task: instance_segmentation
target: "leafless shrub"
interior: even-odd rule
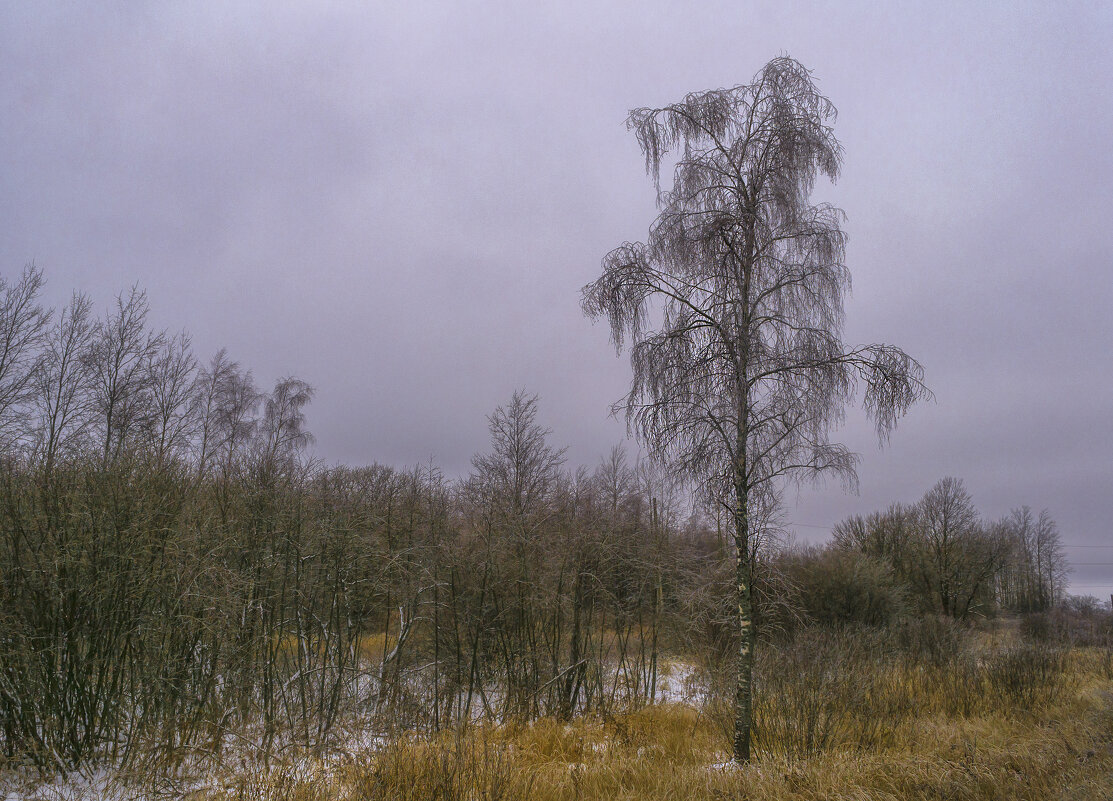
[[[1063,693],[1069,686],[1067,668],[1068,653],[1064,649],[1044,644],[1022,643],[995,652],[985,659],[985,668],[989,688],[1003,703],[1026,709],[1036,709],[1057,702]]]

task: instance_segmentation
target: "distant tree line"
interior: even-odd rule
[[[894,504],[884,511],[845,519],[834,528],[831,542],[824,548],[805,548],[783,554],[784,568],[795,577],[788,586],[800,588],[796,607],[807,610],[814,621],[883,624],[902,614],[937,614],[962,620],[1003,612],[1046,612],[1065,598],[1068,567],[1057,526],[1046,509],[1036,515],[1024,505],[998,521],[983,521],[961,479],[944,477],[915,504]]]
[[[520,392],[489,416],[490,444],[465,477],[448,481],[432,463],[407,469],[330,467],[309,458],[306,410],[314,390],[298,377],[283,377],[268,392],[222,350],[203,363],[192,352],[189,336],[152,330],[144,292],[125,291],[103,316],[80,294],[58,312],[41,306],[42,272],[31,266],[0,286],[0,753],[53,770],[94,758],[168,760],[246,740],[268,754],[292,742],[322,748],[353,722],[376,733],[466,725],[475,720],[600,713],[657,699],[662,654],[684,652],[709,665],[729,663],[738,648],[731,521],[650,461],[630,462],[618,447],[593,469],[570,468],[538,418],[538,398]],[[839,593],[891,591],[898,609],[934,611],[956,617],[1045,608],[1062,596],[1064,564],[1051,518],[1021,510],[1000,524],[982,524],[958,481],[944,480],[917,505],[842,523],[830,549],[812,552],[779,549],[771,526],[756,526],[746,559],[764,562],[753,587],[758,611],[769,621],[816,620],[864,622],[853,604],[839,612]]]

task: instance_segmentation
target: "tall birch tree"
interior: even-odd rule
[[[740,764],[750,759],[751,697],[754,644],[751,544],[785,482],[835,474],[853,484],[856,458],[845,446],[831,441],[828,434],[859,391],[882,440],[912,403],[928,395],[921,366],[900,349],[881,343],[848,348],[842,341],[843,301],[850,287],[840,209],[809,200],[817,175],[837,179],[843,151],[832,130],[837,109],[819,92],[809,70],[788,56],[771,60],[748,85],[690,94],[677,104],[632,110],[627,121],[645,156],[647,172],[657,187],[659,213],[645,242],[625,243],[604,256],[601,276],[583,289],[583,310],[591,318],[607,317],[616,349],[629,345],[634,383],[621,403],[632,431],[652,452],[695,480],[715,482],[733,520],[739,638],[733,755]],[[672,186],[662,190],[661,168],[675,160]]]

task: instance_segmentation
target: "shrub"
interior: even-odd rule
[[[935,615],[926,615],[903,620],[895,630],[895,641],[911,660],[938,667],[955,663],[961,655],[967,636],[967,630],[963,625],[948,617]]]
[[[1050,615],[1046,613],[1030,613],[1022,616],[1020,620],[1019,632],[1024,639],[1033,642],[1047,642],[1051,639],[1053,634]]]
[[[863,553],[836,548],[809,548],[790,553],[785,557],[783,569],[794,589],[799,608],[807,619],[826,626],[887,626],[898,620],[907,610],[906,598],[889,565],[878,559]]]
[[[890,720],[906,711],[901,709],[899,679],[892,671],[888,648],[878,632],[867,630],[836,630],[814,626],[800,631],[791,642],[759,652],[754,701],[754,728],[757,747],[765,752],[796,758],[822,753],[836,746],[872,751],[885,744],[891,732]]]
[[[984,664],[989,687],[993,694],[1004,703],[1010,703],[1026,708],[1034,708],[1057,701],[1068,682],[1066,650],[1045,644],[1023,643],[996,652],[986,657]]]

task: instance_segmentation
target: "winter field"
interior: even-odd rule
[[[350,720],[328,745],[308,750],[278,737],[266,753],[258,742],[229,739],[218,755],[182,758],[174,769],[140,758],[121,771],[101,764],[49,777],[9,768],[3,776],[6,800],[76,801],[177,798],[209,800],[322,801],[329,799],[907,799],[1105,799],[1113,789],[1113,649],[1092,642],[1092,621],[1058,620],[1059,631],[1047,631],[1042,623],[1003,620],[968,631],[932,624],[899,637],[888,632],[803,630],[791,642],[767,646],[760,651],[754,738],[759,758],[741,769],[729,760],[731,716],[716,694],[714,677],[695,665],[670,660],[662,661],[656,703],[624,704],[604,715],[578,715],[565,722],[548,716],[530,721],[476,719],[472,724],[437,733],[373,734],[366,721]]]

